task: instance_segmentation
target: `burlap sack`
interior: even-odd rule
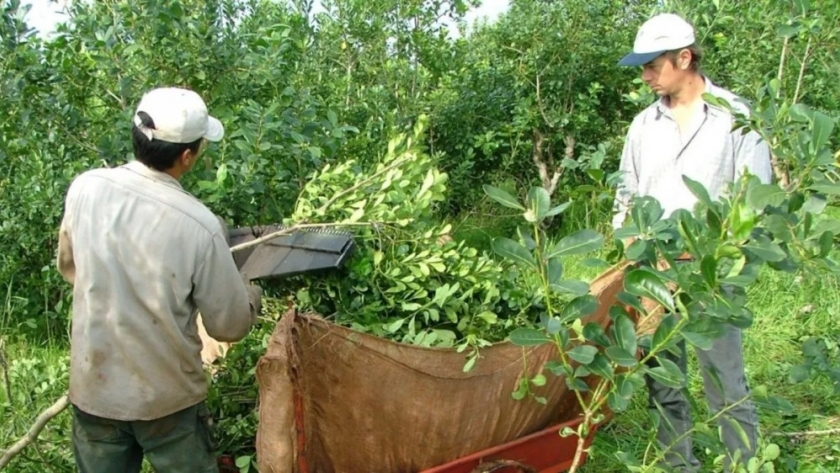
[[[547,383],[541,387],[532,386],[533,393],[546,399],[545,406],[532,399],[518,401],[510,398],[520,376],[532,377],[557,356],[553,344],[523,349],[506,342],[482,349],[481,358],[471,372],[463,373],[465,356],[452,349],[432,349],[396,343],[331,324],[316,315],[289,313],[278,323],[267,350],[257,367],[260,397],[257,457],[261,473],[376,473],[417,472],[496,445],[502,444],[579,415],[577,400],[562,378],[547,373]],[[599,298],[599,309],[583,321],[609,326],[609,309],[623,285],[623,267],[614,267],[591,283],[591,293]]]

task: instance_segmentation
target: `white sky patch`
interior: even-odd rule
[[[38,31],[38,35],[43,38],[49,38],[55,31],[57,24],[66,21],[67,17],[63,12],[68,0],[22,0],[22,5],[30,5],[31,9],[26,17],[27,23]],[[511,0],[484,0],[480,6],[470,9],[465,16],[468,27],[466,32],[459,31],[454,23],[447,18],[441,22],[451,29],[451,37],[456,38],[468,34],[470,26],[477,20],[495,21],[499,15],[507,11]],[[313,6],[314,11],[323,10],[317,0]]]

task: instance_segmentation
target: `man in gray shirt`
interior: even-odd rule
[[[738,97],[714,84],[699,71],[700,51],[695,42],[694,30],[684,19],[672,14],[662,14],[649,19],[638,31],[633,50],[620,61],[618,65],[642,67],[642,78],[660,98],[636,116],[630,126],[620,161],[622,180],[617,188],[613,228],[620,228],[625,220],[632,196],[651,196],[659,201],[666,217],[678,209],[691,210],[697,201],[682,179],[684,175],[704,185],[713,199],[721,196],[727,185],[747,171],[767,184],[772,180],[769,148],[755,132],[732,131],[734,116],[726,110],[705,102],[701,96],[706,93],[722,98],[742,112],[749,111]],[[740,330],[728,324],[723,336],[716,339],[711,350],[696,350],[703,377],[706,396],[711,410],[716,413],[727,407],[729,411],[720,420],[724,443],[732,456],[739,450],[743,462],[755,455],[758,425],[755,407],[749,400],[741,402],[750,392],[745,376]],[[646,376],[649,393],[649,409],[664,413],[657,436],[664,449],[669,447],[666,462],[677,471],[699,471],[700,465],[693,453],[691,436],[686,434],[692,427],[689,404],[680,390],[669,388]],[[662,353],[686,372],[686,351],[684,340],[679,347],[682,356]],[[745,439],[731,424],[734,420],[745,433]],[[721,383],[722,391],[710,373],[716,373]]]
[[[243,281],[228,247],[226,231],[212,212],[180,186],[179,179],[197,163],[205,140],[220,141],[224,132],[221,122],[208,115],[204,102],[195,92],[176,88],[159,88],[146,93],[136,109],[132,134],[136,160],[117,168],[89,170],[74,179],[67,193],[64,214],[59,233],[57,268],[73,288],[69,397],[73,413],[73,450],[80,473],[139,473],[144,455],[158,472],[218,472],[209,415],[204,403],[207,393],[207,379],[200,357],[202,346],[196,320],[200,311],[206,332],[218,341],[238,341],[247,335],[260,309],[261,290]]]

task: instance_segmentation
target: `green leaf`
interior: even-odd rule
[[[571,201],[558,205],[550,209],[545,215],[546,218],[555,216],[565,211],[572,203]]]
[[[486,194],[492,199],[506,207],[523,211],[527,210],[517,201],[517,199],[505,191],[501,189],[488,185],[484,185],[483,188]]]
[[[802,382],[806,380],[810,377],[810,365],[797,365],[791,368],[788,378],[792,384],[797,384]]]
[[[331,110],[327,110],[327,116],[330,123],[333,127],[337,127],[338,125],[338,117],[335,111]]]
[[[790,116],[794,121],[803,122],[809,122],[813,113],[813,111],[807,105],[800,102],[795,104],[789,108],[788,112]]]
[[[802,211],[809,212],[815,214],[821,214],[825,209],[827,205],[827,201],[825,197],[821,195],[817,194],[811,194],[808,198],[802,205]]]
[[[576,281],[564,280],[551,285],[551,289],[562,294],[569,294],[577,297],[588,293],[590,288],[589,284],[583,281]]]
[[[789,38],[797,35],[801,29],[801,24],[796,23],[791,25],[781,25],[776,28],[776,33],[778,37],[786,38],[785,37]]]
[[[829,195],[840,195],[840,184],[834,183],[825,182],[823,183],[810,185],[808,189],[818,192]]]
[[[590,294],[586,294],[571,300],[562,310],[560,315],[562,323],[567,323],[594,313],[599,307],[598,299]]]
[[[493,240],[492,247],[496,254],[514,262],[530,268],[536,268],[536,263],[531,253],[521,244],[511,239],[503,237],[500,237]]]
[[[559,282],[561,280],[563,273],[563,266],[562,261],[558,258],[552,258],[548,260],[547,267],[547,275],[549,285]]]
[[[609,339],[606,335],[603,328],[600,324],[593,322],[588,322],[584,327],[582,333],[584,337],[588,340],[598,344],[602,346],[609,346],[611,343]]]
[[[605,240],[602,234],[590,229],[585,229],[576,232],[561,239],[549,253],[548,258],[563,256],[567,256],[591,252],[599,249],[604,245]]]
[[[536,223],[542,222],[549,210],[550,204],[550,197],[546,189],[539,187],[533,187],[529,190],[528,197],[529,210],[534,214]]]
[[[544,386],[545,385],[547,381],[545,376],[541,373],[535,376],[531,381],[531,383],[538,387]]]
[[[559,361],[555,360],[551,360],[546,363],[545,368],[557,376],[561,376],[565,374],[565,369],[563,365]]]
[[[614,376],[614,371],[606,355],[602,353],[598,353],[592,362],[587,365],[587,368],[593,373],[608,380],[612,380]]]
[[[585,365],[592,363],[598,351],[596,347],[589,345],[580,345],[568,351],[567,354],[570,358],[576,361]]]
[[[550,335],[554,335],[560,332],[563,327],[561,322],[557,317],[549,316],[546,314],[540,314],[540,324],[546,331]]]
[[[669,290],[659,277],[645,269],[636,269],[627,274],[625,281],[625,290],[630,293],[639,296],[650,298],[658,302],[671,312],[675,310],[673,298]]]
[[[780,246],[762,235],[762,236],[751,241],[743,246],[743,250],[764,261],[773,262],[778,262],[783,260],[787,256]]]
[[[821,235],[819,239],[819,244],[820,250],[819,257],[824,258],[828,257],[830,253],[834,246],[834,237],[833,233],[829,231],[824,231]]]
[[[659,366],[647,369],[648,374],[656,381],[664,385],[672,388],[679,389],[683,387],[685,379],[683,374],[677,365],[671,361],[660,357],[656,357]]]
[[[706,221],[710,231],[714,234],[720,235],[722,231],[722,221],[720,216],[713,208],[708,208],[706,214]]]
[[[236,467],[244,470],[247,471],[246,469],[250,467],[252,457],[249,455],[244,455],[246,456],[241,456],[236,458],[235,463]]]
[[[786,219],[781,215],[769,215],[763,220],[764,227],[772,233],[775,238],[786,242],[790,241],[793,237],[790,226],[788,224]]]
[[[518,328],[510,333],[509,338],[510,342],[518,346],[537,346],[549,342],[550,340],[544,333],[536,329],[528,328]]]
[[[637,350],[637,342],[634,323],[627,315],[619,314],[616,318],[611,329],[613,332],[613,337],[617,346],[623,349],[633,356]]]
[[[626,410],[629,404],[628,399],[618,395],[615,391],[608,393],[607,401],[610,408],[613,412],[618,413],[622,412]]]
[[[682,177],[683,181],[686,185],[692,194],[703,204],[708,207],[712,207],[712,201],[707,190],[702,184],[697,181],[695,181],[688,177],[684,175]]]
[[[402,326],[405,323],[406,319],[402,318],[388,324],[386,324],[384,328],[386,332],[390,333],[394,333],[398,331]]]
[[[636,239],[627,249],[625,253],[627,258],[631,260],[639,260],[644,254],[647,249],[647,241],[642,239]]]
[[[605,351],[609,358],[619,366],[628,367],[632,367],[637,364],[637,360],[634,355],[622,348],[618,346],[609,346]]]
[[[750,188],[747,195],[747,201],[752,208],[759,211],[763,210],[766,206],[777,207],[782,205],[787,195],[787,193],[777,185],[773,184],[759,184]]]
[[[835,125],[834,121],[826,115],[820,112],[815,112],[813,118],[813,126],[811,142],[811,153],[816,154],[829,142]]]
[[[701,261],[701,272],[705,281],[709,288],[715,288],[717,277],[717,262],[713,255],[705,255]]]
[[[662,318],[653,336],[651,349],[659,351],[666,349],[674,343],[674,337],[671,336],[676,327],[676,322],[672,314],[665,314]],[[671,339],[666,346],[665,342],[670,336]]]

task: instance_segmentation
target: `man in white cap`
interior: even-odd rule
[[[200,357],[202,346],[195,319],[200,311],[207,334],[220,341],[238,341],[247,335],[260,309],[261,290],[242,280],[229,249],[226,231],[219,219],[180,185],[179,180],[198,161],[205,140],[218,141],[224,137],[223,124],[209,115],[203,99],[193,91],[176,88],[159,88],[145,94],[136,110],[132,132],[135,160],[117,168],[90,170],[75,178],[66,195],[65,210],[59,233],[57,265],[62,276],[73,285],[70,384],[69,395],[73,417],[73,447],[78,469],[83,473],[139,472],[144,455],[158,472],[218,472],[211,421],[206,404],[207,380]]]
[[[632,51],[620,60],[619,65],[642,67],[642,80],[661,98],[636,115],[629,128],[619,166],[623,175],[616,194],[614,228],[620,228],[625,220],[632,196],[649,196],[658,200],[667,216],[677,209],[692,210],[697,200],[681,179],[684,175],[704,185],[713,199],[721,196],[730,182],[739,178],[745,170],[767,184],[772,178],[769,148],[755,132],[732,131],[734,117],[726,110],[703,101],[702,94],[707,93],[722,98],[745,113],[749,110],[734,94],[713,84],[699,69],[701,57],[692,26],[675,14],[661,14],[650,19],[640,27]],[[724,334],[715,340],[711,350],[695,350],[703,377],[707,400],[713,413],[729,409],[720,419],[723,441],[732,457],[739,451],[742,463],[753,456],[756,448],[758,421],[754,404],[744,400],[750,393],[745,373],[740,329],[728,324]],[[677,471],[698,471],[701,465],[693,453],[690,431],[692,423],[689,405],[681,390],[666,387],[648,376],[649,408],[661,414],[657,438],[668,451],[665,461]],[[680,357],[666,352],[660,356],[670,359],[686,372],[686,350],[684,341],[679,345]],[[730,469],[731,457],[727,457],[725,468]]]

